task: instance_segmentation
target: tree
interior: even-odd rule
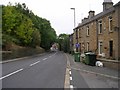
[[[40,33],[37,29],[33,31],[33,36],[31,45],[32,45],[33,47],[40,46],[41,41],[41,37]]]
[[[64,51],[65,52],[69,52],[69,47],[70,49],[69,44],[69,35],[65,34],[60,34],[58,38],[58,41],[60,46],[60,50]]]
[[[16,3],[14,7],[11,3],[9,5],[5,6],[2,7],[3,11],[2,15],[3,21],[3,32],[2,30],[3,36],[3,45],[10,43],[10,42],[13,43],[23,46],[26,46],[35,47],[39,45],[40,46],[47,50],[51,47],[51,43],[55,42],[56,40],[57,35],[56,34],[55,30],[51,27],[51,22],[46,19],[40,17],[36,15],[34,15],[34,13],[30,10],[28,8],[25,3],[21,4],[20,3]]]

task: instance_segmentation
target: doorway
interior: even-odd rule
[[[109,54],[112,58],[113,54],[113,41],[109,41]]]

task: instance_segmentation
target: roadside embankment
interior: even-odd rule
[[[18,58],[23,57],[29,56],[37,54],[44,53],[45,51],[43,48],[39,47],[34,48],[28,47],[15,46],[14,48],[13,48],[9,51],[4,51],[0,52],[2,53],[2,59],[3,61],[6,60]]]

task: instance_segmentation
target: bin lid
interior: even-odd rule
[[[76,54],[80,54],[80,52],[75,52]]]
[[[96,54],[92,52],[88,52],[84,54],[89,55],[87,54],[91,55],[95,55]]]
[[[85,57],[85,54],[81,54],[81,57]]]

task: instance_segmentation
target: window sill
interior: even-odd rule
[[[104,33],[98,33],[98,35],[102,35]]]
[[[109,30],[109,33],[113,33],[113,30]]]
[[[86,35],[86,37],[89,37],[91,35]]]

